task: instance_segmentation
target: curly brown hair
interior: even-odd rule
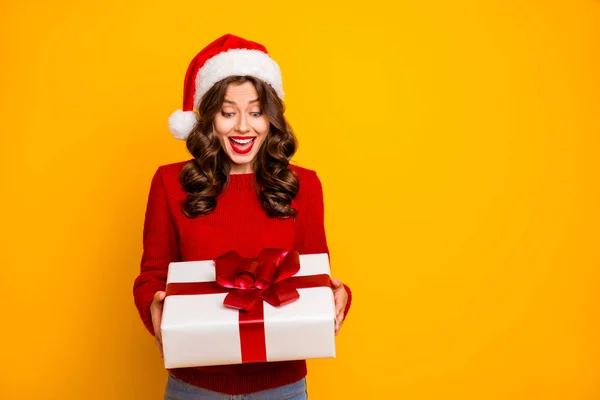
[[[261,107],[270,122],[270,129],[253,162],[255,177],[256,189],[262,205],[269,217],[285,218],[296,216],[296,210],[290,206],[299,189],[299,181],[297,175],[288,165],[297,148],[297,140],[290,125],[284,117],[285,105],[271,86],[261,80],[251,76],[231,76],[218,82],[203,96],[198,109],[199,119],[186,141],[187,148],[194,158],[183,167],[180,176],[180,183],[189,196],[182,202],[182,212],[190,218],[208,214],[214,210],[217,204],[216,198],[227,184],[231,167],[229,158],[212,129],[214,117],[221,109],[229,84],[241,84],[247,81],[252,82],[258,94]]]

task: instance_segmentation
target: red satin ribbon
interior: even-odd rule
[[[166,295],[188,295],[228,293],[224,300],[224,306],[239,309],[240,344],[243,363],[267,361],[264,322],[264,301],[276,307],[295,301],[300,297],[297,289],[319,287],[331,287],[331,280],[329,275],[324,274],[295,277],[300,268],[299,255],[297,251],[289,251],[278,249],[264,249],[257,258],[243,258],[233,251],[225,254],[215,259],[216,281],[206,282],[179,282],[169,283],[166,288]]]
[[[216,280],[219,285],[226,288],[239,289],[229,293],[224,300],[224,306],[249,311],[259,298],[276,307],[297,300],[299,295],[296,289],[282,282],[296,274],[300,269],[299,253],[295,250],[289,251],[281,249],[263,249],[257,258],[244,259],[235,252],[231,251],[215,259]]]
[[[244,311],[240,310],[239,316],[240,343],[242,363],[261,362],[267,361],[265,332],[264,325],[264,303],[259,301],[248,311]]]

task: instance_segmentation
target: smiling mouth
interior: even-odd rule
[[[252,148],[257,137],[248,137],[234,136],[232,137],[228,137],[232,148],[236,153],[241,154],[245,154],[251,151]]]

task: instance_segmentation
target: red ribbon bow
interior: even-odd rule
[[[294,250],[290,251],[278,249],[263,249],[257,258],[242,258],[233,250],[215,259],[216,281],[222,288],[237,289],[229,292],[223,302],[225,306],[246,311],[250,310],[259,298],[276,307],[290,303],[299,299],[299,294],[295,287],[284,281],[297,273],[300,269],[299,253]]]

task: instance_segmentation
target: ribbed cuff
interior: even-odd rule
[[[154,336],[155,334],[152,322],[152,318],[151,314],[150,309],[154,296],[157,291],[165,290],[160,286],[156,286],[152,285],[151,287],[145,287],[142,292],[139,288],[137,293],[135,294],[136,298],[136,304],[141,318],[147,330]]]
[[[345,288],[348,295],[348,300],[346,306],[344,310],[344,319],[345,319],[349,311],[351,305],[352,299],[352,293],[349,287],[345,284],[342,285],[345,287]]]

